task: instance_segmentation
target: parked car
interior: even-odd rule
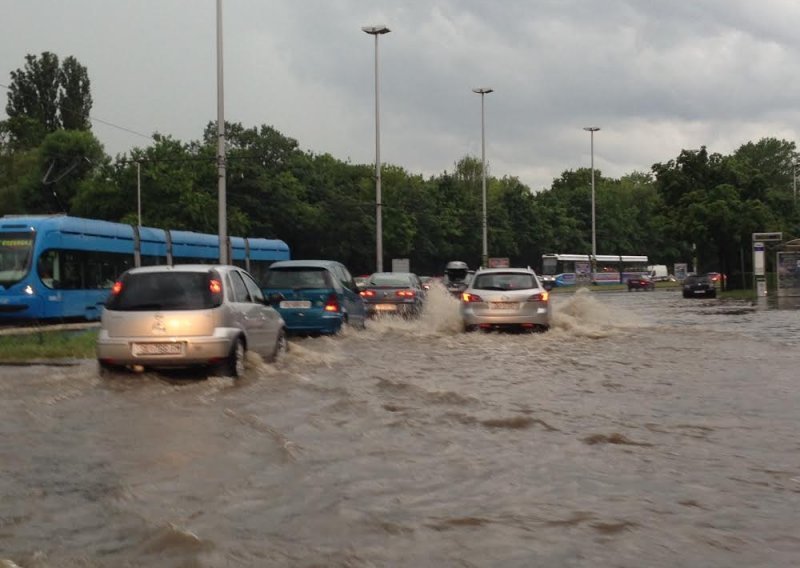
[[[641,275],[628,278],[627,283],[627,288],[629,292],[635,290],[655,290],[655,283],[651,277],[647,275]]]
[[[683,281],[682,288],[682,294],[684,298],[696,297],[700,296],[713,298],[716,297],[716,285],[712,278],[707,275],[690,275]]]
[[[379,272],[371,275],[361,292],[369,315],[386,314],[394,314],[406,317],[414,317],[421,314],[426,298],[426,290],[417,274],[402,272]]]
[[[718,272],[711,272],[707,273],[707,275],[715,284],[718,284],[725,281],[726,279],[725,275],[722,274]]]
[[[497,268],[478,270],[461,297],[460,311],[467,331],[513,328],[531,330],[545,331],[550,328],[551,312],[549,293],[531,268]]]
[[[264,293],[268,296],[279,294],[279,302],[275,305],[284,320],[288,332],[292,334],[336,334],[347,324],[360,329],[365,328],[366,310],[354,278],[343,264],[332,260],[288,260],[273,263],[268,270],[262,283]]]
[[[288,349],[283,318],[270,304],[250,274],[235,266],[178,265],[134,268],[124,272],[114,284],[102,314],[96,349],[96,353],[101,372],[118,371],[126,367],[141,371],[146,368],[205,367],[227,376],[239,376],[244,371],[246,351],[252,350],[271,362]]]

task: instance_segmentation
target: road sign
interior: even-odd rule
[[[763,242],[753,242],[753,260],[754,272],[755,276],[765,276],[765,261],[764,254],[765,246]]]
[[[392,272],[410,272],[410,260],[407,258],[393,258],[392,261]]]
[[[767,232],[763,233],[752,233],[752,241],[762,241],[760,242],[769,241],[783,241],[782,232]]]

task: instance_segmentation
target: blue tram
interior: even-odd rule
[[[219,258],[219,236],[179,230],[168,230],[59,215],[42,216],[5,216],[0,219],[0,321],[71,319],[98,320],[112,284],[120,273],[133,266],[198,263],[215,264]],[[290,259],[290,250],[285,242],[275,239],[230,237],[228,245],[232,264],[246,268],[260,283],[271,262]]]

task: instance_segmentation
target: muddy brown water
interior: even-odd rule
[[[0,367],[0,567],[68,567],[409,566],[740,567],[800,565],[800,354],[800,311],[767,309],[721,300],[683,300],[675,291],[635,293],[584,293],[554,297],[555,323],[549,334],[461,333],[456,301],[436,294],[421,321],[373,321],[367,330],[332,338],[294,339],[288,357],[272,367],[253,359],[244,379],[174,377],[148,373],[101,380],[92,360],[65,367]]]

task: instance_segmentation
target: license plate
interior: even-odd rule
[[[377,304],[373,307],[378,311],[396,311],[397,307],[396,305],[392,304]]]
[[[311,301],[295,301],[285,300],[280,302],[280,308],[307,309],[311,307]]]
[[[515,302],[490,302],[488,306],[492,309],[518,309],[519,304]]]
[[[697,294],[706,294],[706,290],[695,290],[694,293]]]
[[[183,343],[134,343],[132,346],[132,352],[134,356],[151,355],[179,355],[183,353]]]

